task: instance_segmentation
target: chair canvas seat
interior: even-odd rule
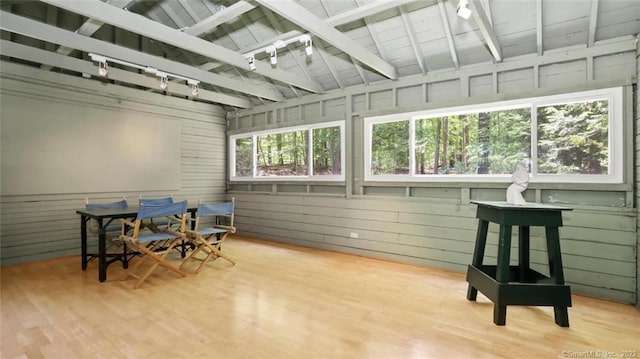
[[[228,229],[215,228],[211,227],[209,228],[199,229],[198,232],[200,235],[205,236],[213,234],[225,233],[228,232]]]
[[[156,232],[158,233],[152,233],[141,235],[139,235],[137,239],[139,243],[143,243],[144,244],[157,241],[163,241],[175,238],[175,235],[174,235],[170,233],[160,232]]]

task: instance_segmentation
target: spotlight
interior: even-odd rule
[[[197,96],[199,92],[199,81],[191,80],[187,80],[187,82],[190,86],[191,85],[192,92],[191,92],[193,96]]]
[[[99,68],[98,72],[100,76],[107,76],[108,72],[108,66],[106,60],[104,61],[99,62]]]
[[[301,36],[299,40],[300,42],[304,43],[305,47],[305,52],[307,56],[311,56],[313,54],[312,41],[311,37],[308,35],[303,35],[305,36]]]
[[[255,70],[256,68],[255,61],[255,57],[252,53],[251,55],[247,55],[246,58],[247,59],[250,70]]]
[[[270,56],[270,61],[272,65],[276,65],[277,63],[277,52],[275,47],[271,47],[266,50],[267,54],[268,52]]]
[[[108,73],[108,69],[107,58],[104,56],[92,53],[88,54],[92,61],[94,61],[98,62],[99,69],[98,72],[100,76],[106,76]]]
[[[469,8],[469,1],[471,0],[459,0],[457,8],[457,14],[464,19],[468,19],[471,15],[471,11]]]
[[[161,72],[157,72],[156,75],[160,77],[160,87],[162,90],[166,90],[168,86],[168,75],[165,73]]]

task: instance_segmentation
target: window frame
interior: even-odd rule
[[[229,181],[246,182],[284,182],[299,181],[330,182],[345,181],[345,173],[346,167],[345,160],[346,156],[345,129],[345,120],[333,121],[313,124],[279,128],[231,135],[228,137]],[[306,131],[308,135],[307,154],[308,171],[306,175],[294,176],[256,176],[258,160],[257,145],[257,138],[260,136],[272,135],[284,133],[295,132],[296,131]],[[329,128],[337,126],[340,130],[340,156],[341,166],[339,175],[312,175],[313,169],[313,133],[315,129]],[[252,138],[252,163],[251,176],[241,177],[235,176],[236,172],[236,140],[242,138]]]
[[[379,116],[364,117],[364,182],[465,182],[506,183],[511,182],[511,174],[485,174],[481,175],[467,174],[456,175],[432,174],[415,174],[415,121],[422,119],[483,112],[507,110],[517,108],[530,108],[531,116],[530,122],[531,154],[531,164],[530,183],[596,183],[619,184],[624,183],[624,112],[623,101],[624,95],[622,86],[592,90],[494,102],[402,113]],[[540,174],[536,173],[537,163],[537,146],[538,142],[537,129],[537,107],[576,102],[592,101],[595,100],[609,100],[608,123],[608,147],[609,153],[608,174]],[[394,122],[403,120],[409,121],[409,174],[375,175],[371,172],[373,124]]]

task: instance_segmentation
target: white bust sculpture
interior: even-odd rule
[[[522,195],[522,192],[527,189],[529,179],[529,175],[525,167],[524,163],[519,163],[516,168],[512,176],[513,183],[507,188],[506,197],[509,204],[519,205],[523,205],[526,203]]]

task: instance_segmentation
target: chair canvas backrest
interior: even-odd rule
[[[170,216],[177,215],[181,216],[187,213],[187,201],[185,201],[173,203],[162,205],[141,205],[138,210],[138,213],[136,219],[143,219],[155,217]]]
[[[232,215],[234,208],[233,202],[225,202],[227,203],[213,204],[208,204],[200,203],[197,210],[197,214],[203,216]]]
[[[119,201],[110,203],[99,203],[101,204],[93,203],[88,203],[87,199],[86,208],[88,210],[111,209],[123,209],[128,208],[128,203],[126,199],[124,199]]]
[[[214,217],[223,216],[229,218],[229,226],[233,228],[234,222],[234,210],[235,200],[233,197],[232,200],[233,201],[221,203],[211,203],[209,204],[200,202],[196,214],[196,218],[195,229],[197,230],[199,227],[201,217]],[[216,226],[218,223],[216,217]]]
[[[144,198],[140,197],[139,200],[139,204],[142,205],[163,205],[170,204],[174,203],[173,198],[171,195],[170,197],[162,198]]]

